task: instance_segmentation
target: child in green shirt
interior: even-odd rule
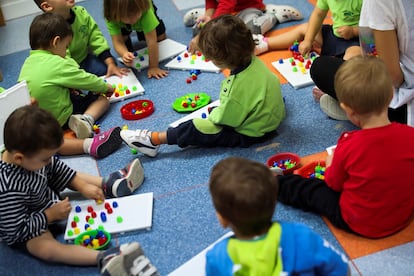
[[[107,76],[116,75],[120,77],[127,74],[128,69],[118,67],[115,60],[110,52],[110,46],[93,18],[84,7],[79,6],[75,6],[75,1],[38,0],[34,0],[38,7],[45,12],[61,14],[70,25],[73,31],[73,37],[68,49],[70,56],[79,64],[81,68],[88,72],[92,73],[98,76],[106,75]]]
[[[156,16],[156,7],[148,0],[104,0],[104,16],[106,20],[106,24],[114,46],[115,50],[122,59],[124,64],[131,67],[135,57],[133,53],[134,51],[130,38],[131,31],[136,31],[139,39],[145,39],[148,48],[149,66],[147,74],[148,78],[154,77],[158,79],[168,76],[168,72],[159,68],[159,64],[158,41],[164,40],[166,36],[164,23]]]
[[[109,107],[109,100],[101,94],[105,93],[109,97],[113,92],[113,88],[102,79],[79,68],[78,64],[71,58],[66,58],[66,50],[72,39],[72,29],[62,16],[54,13],[44,13],[34,18],[30,28],[30,43],[32,49],[29,56],[23,64],[18,81],[26,80],[31,97],[36,99],[40,108],[47,110],[53,114],[63,128],[69,128],[75,132],[77,139],[66,139],[60,154],[73,154],[88,153],[95,157],[104,157],[111,153],[120,146],[121,142],[119,135],[120,127],[114,128],[91,139],[78,140],[92,137],[94,121],[101,117]],[[86,95],[78,90],[86,90],[93,91]]]
[[[199,45],[206,58],[222,69],[227,68],[231,70],[231,75],[222,82],[220,94],[220,105],[212,110],[206,119],[197,118],[185,122],[175,127],[162,132],[153,132],[145,130],[121,130],[121,137],[129,146],[153,158],[158,152],[160,144],[175,144],[181,147],[192,145],[207,147],[248,147],[253,144],[262,142],[271,137],[285,116],[285,109],[279,79],[257,58],[252,54],[255,46],[251,32],[240,18],[228,14],[211,20],[201,29],[199,37]],[[228,39],[231,35],[232,39]]]

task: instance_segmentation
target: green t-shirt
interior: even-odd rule
[[[328,10],[332,13],[332,17],[334,34],[338,36],[336,31],[338,27],[345,26],[358,26],[362,5],[362,0],[348,0],[344,1],[330,0],[317,0],[317,7],[323,10]]]
[[[5,89],[1,87],[0,88],[0,93],[2,93]]]
[[[25,61],[23,65],[19,76],[18,81],[26,80],[31,97],[37,99],[40,108],[47,110],[52,113],[62,126],[65,124],[72,113],[73,109],[72,103],[70,97],[70,88],[91,91],[99,93],[106,92],[108,86],[104,80],[79,68],[79,65],[71,58],[63,58],[48,51],[42,50],[31,50],[29,56]]]
[[[220,132],[223,125],[233,128],[237,132],[250,137],[261,137],[267,133],[274,131],[285,117],[285,106],[282,97],[280,83],[278,77],[270,71],[264,63],[254,55],[250,65],[242,71],[227,78],[221,83],[220,101],[220,105],[212,110],[208,117],[208,120],[200,119],[194,119],[193,123],[200,132],[207,134],[212,134]]]
[[[98,56],[106,50],[110,49],[109,45],[107,41],[92,16],[88,13],[86,9],[80,6],[76,6],[71,9],[75,15],[74,21],[71,25],[73,32],[73,37],[68,49],[71,57],[78,63],[82,62],[87,56],[90,50],[94,55]]]
[[[155,15],[154,9],[153,8],[151,4],[151,8],[144,12],[137,22],[132,25],[128,25],[124,23],[120,22],[115,22],[106,20],[106,24],[110,35],[120,35],[121,33],[121,29],[123,28],[128,29],[132,31],[144,32],[144,34],[148,33],[152,31],[158,26],[159,22]]]

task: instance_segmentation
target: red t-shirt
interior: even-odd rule
[[[383,127],[353,131],[345,133],[338,140],[331,166],[326,170],[325,179],[328,186],[337,191],[341,192],[340,205],[342,216],[352,230],[366,237],[377,238],[392,234],[407,226],[414,212],[414,128],[409,126],[395,123]]]
[[[205,2],[206,10],[209,9],[215,9],[215,11],[212,17],[213,18],[217,17],[224,14],[230,14],[237,13],[245,9],[250,8],[255,8],[260,10],[264,10],[265,8],[265,4],[264,6],[263,0],[225,0],[227,1],[219,0],[206,0]]]

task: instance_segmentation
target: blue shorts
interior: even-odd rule
[[[321,55],[326,56],[333,56],[342,58],[344,56],[346,49],[352,46],[359,46],[359,38],[355,37],[349,40],[342,39],[336,36],[333,31],[332,25],[324,24],[321,31],[322,33],[323,43],[321,51]]]
[[[106,75],[107,71],[107,65],[101,60],[96,56],[92,54],[88,54],[86,58],[79,64],[80,68],[85,70],[85,71],[95,75],[97,76],[101,76]]]

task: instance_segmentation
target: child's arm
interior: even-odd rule
[[[155,29],[145,34],[145,39],[147,44],[149,55],[149,65],[148,72],[147,74],[148,78],[154,77],[158,79],[162,78],[168,75],[168,72],[159,68],[158,63],[159,65],[159,57],[158,46],[156,30]]]
[[[87,198],[97,200],[104,200],[105,198],[102,189],[97,186],[87,182],[81,177],[77,175],[74,176],[72,180],[69,184],[68,187],[73,190],[75,190],[79,192],[84,196]]]
[[[308,55],[312,49],[312,45],[314,41],[316,36],[320,30],[323,22],[328,12],[328,10],[323,10],[315,6],[315,7],[310,17],[307,30],[305,34],[304,40],[300,43],[299,48],[300,53],[304,56]]]
[[[135,57],[133,53],[128,51],[128,50],[126,46],[122,35],[120,34],[118,35],[113,35],[111,36],[114,48],[118,55],[122,58],[123,62],[126,66],[133,66],[133,61]]]

